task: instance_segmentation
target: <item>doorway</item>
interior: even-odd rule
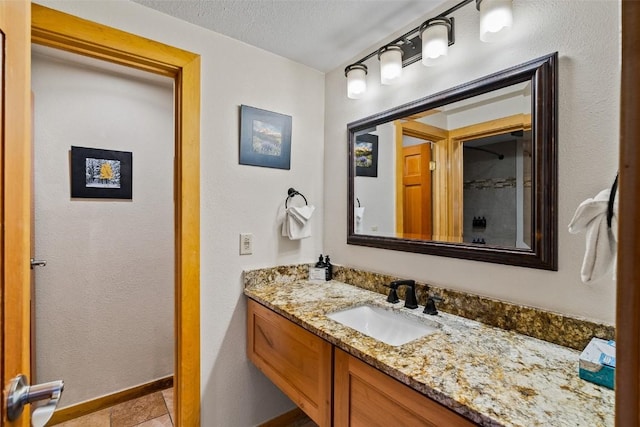
[[[65,390],[58,407],[64,408],[154,382],[173,376],[174,326],[173,144],[173,79],[42,46],[34,45],[32,51],[34,193],[34,253],[39,260],[46,259],[46,266],[34,268],[32,327],[35,336],[31,381],[41,383],[64,378]],[[84,185],[71,190],[103,188],[109,198],[70,196],[69,163],[70,146],[93,153],[79,166],[75,161],[76,148],[72,149],[72,183],[78,174],[85,179]],[[119,153],[131,153],[131,177],[119,160],[103,160],[94,157],[115,155]],[[99,179],[86,184],[86,176],[99,177],[110,171],[112,185]],[[133,188],[131,198],[117,194],[127,183]]]
[[[174,272],[175,330],[174,399],[175,421],[177,425],[192,426],[200,424],[199,311],[199,167],[193,167],[199,164],[200,88],[200,56],[50,9],[32,3],[32,43],[102,60],[171,78],[174,82],[174,119],[175,123],[174,146],[174,183],[173,196],[175,201],[174,220]]]
[[[506,133],[465,140],[463,146],[463,242],[530,249],[532,245],[532,198],[531,193],[532,179],[531,130]]]

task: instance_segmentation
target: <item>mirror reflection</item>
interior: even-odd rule
[[[531,120],[531,82],[523,82],[397,119],[357,133],[354,143],[356,170],[354,193],[359,206],[355,206],[354,229],[356,234],[423,240],[470,243],[522,248],[531,248],[531,221],[532,211],[531,188],[532,155]]]
[[[556,144],[557,124],[557,52],[347,124],[349,156],[348,196],[352,209],[348,209],[348,244],[553,270],[557,270],[557,151]]]

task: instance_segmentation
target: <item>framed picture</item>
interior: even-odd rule
[[[291,136],[292,122],[292,117],[244,105],[240,107],[240,147],[239,160],[240,164],[283,169],[290,169]]]
[[[99,198],[132,199],[132,153],[120,151],[79,147],[71,146],[71,198]]]
[[[356,135],[355,149],[354,149],[356,165],[356,176],[377,177],[378,161],[378,136],[370,134]]]

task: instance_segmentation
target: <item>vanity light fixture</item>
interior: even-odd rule
[[[512,0],[475,0],[477,9],[480,13],[480,40],[484,42],[492,42],[502,39],[511,27],[513,22],[512,7]]]
[[[402,74],[403,62],[402,64],[403,50],[399,45],[391,44],[380,48],[378,52],[378,56],[380,63],[380,72],[381,84],[386,85],[392,84],[400,78]]]
[[[366,91],[366,76],[368,72],[367,66],[363,64],[353,64],[345,67],[345,75],[347,79],[347,96],[351,99],[360,99]]]
[[[426,66],[432,66],[436,64],[438,59],[448,54],[448,47],[454,43],[454,37],[453,18],[448,18],[443,16],[430,19],[424,22],[420,27],[419,32],[422,43],[422,63]]]
[[[429,66],[434,65],[439,59],[448,54],[448,47],[455,43],[454,18],[448,16],[474,0],[463,0],[433,18],[429,19],[422,24],[345,68],[345,75],[347,79],[347,97],[353,99],[360,99],[366,90],[366,82],[367,68],[363,63],[377,55],[380,61],[380,70],[381,84],[386,85],[392,84],[400,78],[402,73],[402,68],[422,59],[423,64]],[[512,6],[513,0],[475,0],[475,4],[480,13],[480,38],[484,43],[499,40],[507,33],[513,22]]]

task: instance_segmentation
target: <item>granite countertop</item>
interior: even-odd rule
[[[578,351],[516,333],[503,330],[460,317],[441,312],[437,316],[422,315],[422,307],[416,310],[405,309],[402,302],[395,304],[387,303],[383,295],[333,280],[328,282],[316,283],[305,280],[287,281],[263,281],[245,286],[246,295],[315,334],[471,420],[483,426],[545,426],[590,427],[614,425],[614,391],[580,379],[578,375]],[[366,303],[408,313],[439,324],[437,332],[399,346],[392,346],[376,340],[328,318],[326,314]]]

